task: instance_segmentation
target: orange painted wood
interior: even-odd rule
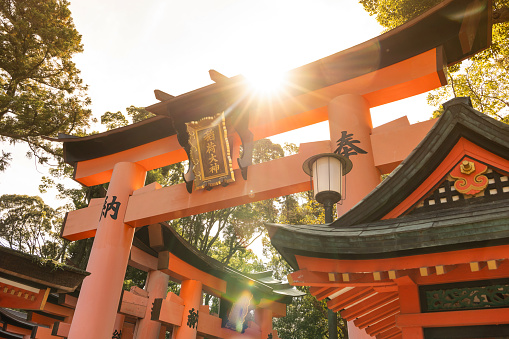
[[[273,316],[272,313],[270,309],[266,309],[256,308],[255,311],[255,321],[258,325],[260,329],[261,334],[260,338],[268,338],[270,334],[271,334],[273,330],[272,325]]]
[[[15,326],[11,324],[3,324],[2,329],[8,332],[30,336],[32,331],[31,330]]]
[[[189,194],[183,184],[167,187],[142,194],[134,194],[129,200],[129,204],[125,219],[126,223],[134,227],[139,227],[159,222],[239,205],[303,191],[310,189],[309,177],[302,171],[288,171],[289,168],[301,168],[304,161],[312,155],[325,152],[330,152],[330,143],[327,141],[302,144],[298,154],[260,164],[250,166],[248,172],[248,180],[246,181],[241,178],[240,172],[236,171],[235,176],[237,180],[226,187],[220,187],[211,191],[201,190]]]
[[[402,338],[405,339],[424,339],[424,335],[422,327],[403,327],[401,330]]]
[[[372,274],[362,274],[362,278],[354,281],[344,282],[340,281],[336,282],[330,282],[328,277],[328,273],[322,272],[309,271],[305,269],[300,270],[292,273],[287,276],[288,280],[290,284],[295,286],[328,287],[339,287],[362,286],[387,286],[394,285],[393,280],[379,281],[374,281]]]
[[[462,137],[452,149],[443,161],[423,183],[402,202],[390,212],[381,219],[388,219],[395,218],[401,215],[421,199],[441,181],[464,156],[469,156],[507,172],[509,172],[509,160],[500,157],[482,148]]]
[[[258,326],[252,322],[249,323],[254,325],[252,326],[254,327],[248,327],[245,331],[244,333],[239,333],[235,331],[229,329],[223,328],[222,331],[220,339],[244,339],[261,338],[261,331],[259,327],[260,326]]]
[[[474,261],[485,261],[505,258],[509,252],[509,245],[503,245],[481,248],[455,251],[409,256],[405,256],[394,258],[375,259],[365,260],[342,260],[306,257],[298,255],[295,256],[302,271],[307,270],[312,270],[316,272],[367,272],[414,269],[425,266],[452,265],[467,263]],[[444,275],[445,276],[454,272],[454,271]],[[494,273],[499,270],[493,270]],[[426,279],[431,277],[422,277]],[[327,287],[327,284],[322,285]]]
[[[429,313],[400,314],[396,318],[396,325],[401,328],[408,327],[442,327],[465,326],[495,325],[498,324],[509,324],[509,309],[505,308],[500,308],[496,309],[491,309],[469,310]]]
[[[384,304],[398,299],[398,293],[379,293],[356,305],[349,307],[341,312],[341,316],[345,319],[349,321],[362,316],[368,313],[373,309],[379,307]]]
[[[42,309],[42,311],[46,312],[50,314],[62,317],[73,317],[74,313],[74,309],[58,305],[51,303],[46,303]]]
[[[148,170],[151,170],[182,161],[187,160],[186,154],[178,142],[176,135],[151,142],[150,143],[110,155],[85,161],[79,162],[76,167],[74,179],[86,186],[91,186],[109,182],[114,165],[119,162],[130,162],[137,163]]]
[[[340,291],[344,289],[343,287],[338,287],[340,288],[327,288],[323,291],[320,293],[315,294],[316,299],[320,301],[328,297],[328,296]]]
[[[341,310],[358,301],[373,295],[376,293],[372,288],[368,287],[357,287],[331,300],[327,301],[327,307],[332,310],[336,312]]]
[[[401,313],[415,313],[420,312],[421,307],[420,306],[419,289],[415,282],[408,276],[404,276],[395,280],[399,288],[398,292],[399,296],[400,309]]]
[[[375,285],[374,290],[379,293],[384,293],[397,292],[398,290],[398,289],[397,285],[390,285],[386,286],[376,286]]]
[[[181,326],[182,322],[182,317],[184,310],[184,304],[183,300],[179,297],[170,292],[166,299],[157,299],[153,306],[151,320],[158,321],[165,325],[170,325]]]
[[[374,323],[397,313],[399,313],[399,300],[395,300],[379,308],[374,310],[367,314],[355,320],[354,323],[356,326],[362,329]]]
[[[402,338],[402,334],[401,330],[396,327],[394,327],[390,329],[381,333],[376,336],[377,339],[398,339]],[[408,339],[417,339],[420,337],[408,337]]]
[[[146,290],[135,289],[131,288],[131,290],[134,294],[144,296],[142,297],[147,297],[148,306],[146,307],[144,316],[137,321],[136,332],[136,338],[157,338],[161,331],[161,322],[151,321],[151,309],[153,306],[155,299],[160,298],[164,298],[167,296],[167,292],[169,280],[169,276],[163,272],[156,270],[151,270],[147,275],[145,286]]]
[[[44,306],[47,300],[50,290],[50,288],[40,290],[36,293],[15,288],[14,288],[3,283],[0,287],[0,307],[15,308],[27,310],[41,310]],[[13,289],[16,291],[13,295],[11,292]],[[17,296],[21,291],[23,292],[21,296]],[[25,299],[25,294],[27,296]]]
[[[373,129],[371,140],[375,165],[382,174],[389,173],[397,167],[413,150],[427,134],[437,120],[425,120],[427,121],[405,126],[399,124],[393,128],[387,128],[377,131],[377,128]]]
[[[202,282],[204,290],[216,296],[220,295],[226,292],[226,281],[218,278],[200,270],[189,264],[167,251],[159,252],[158,269],[173,278],[181,281],[188,280],[196,280]]]
[[[460,281],[471,281],[504,278],[509,277],[509,262],[506,261],[502,262],[497,270],[490,270],[487,266],[477,272],[472,272],[469,264],[456,265],[456,269],[442,275],[436,275],[425,277],[415,275],[411,275],[412,279],[419,285],[424,285],[444,283],[450,283]],[[485,248],[487,251],[489,248]]]
[[[55,318],[42,314],[33,312],[29,312],[27,316],[27,320],[41,325],[45,325],[50,327],[51,329],[57,320]]]
[[[122,339],[132,339],[134,338],[134,334],[135,324],[125,321],[122,328]]]
[[[331,290],[334,288],[326,287],[310,287],[309,290],[311,295],[317,297],[317,295],[321,294],[326,291]]]
[[[363,95],[371,107],[381,105],[425,92],[443,85],[441,78],[443,71],[443,65],[438,61],[443,59],[441,55],[441,50],[434,49],[382,69],[377,70],[349,80],[295,97],[289,97],[276,102],[261,103],[250,115],[249,127],[255,136],[255,140],[314,124],[326,120],[326,107],[330,100],[342,94],[354,94]],[[185,160],[186,156],[175,135],[111,155],[78,163],[76,167],[75,179],[87,186],[98,185],[109,181],[113,167],[116,163],[124,161],[137,163],[149,170]]]
[[[287,316],[286,315],[286,304],[262,298],[256,307],[262,309],[267,309],[271,311],[272,313],[272,317],[278,318]]]
[[[222,322],[221,318],[207,313],[203,313],[200,309],[199,315],[199,319],[197,329],[197,333],[205,337],[213,339],[216,338],[220,338],[222,334],[221,322]]]
[[[374,164],[370,137],[372,130],[372,122],[368,103],[362,96],[354,94],[345,94],[335,98],[329,102],[328,106],[329,116],[329,131],[331,142],[331,149],[336,149],[337,146],[336,141],[340,139],[345,131],[355,136],[355,139],[362,145],[362,149],[368,154],[358,157],[352,157],[351,161],[354,169],[344,178],[346,187],[356,187],[348,192],[348,198],[335,206],[337,210],[337,214],[341,215],[345,213],[361,200],[377,186],[380,182],[380,174]]]
[[[372,336],[373,336],[386,331],[394,327],[395,327],[395,316],[393,315],[381,321],[380,321],[373,325],[366,328],[366,333],[367,333]]]
[[[94,237],[96,233],[100,215],[102,209],[102,205],[92,205],[84,208],[72,211],[67,213],[65,218],[61,236],[70,241],[74,241]]]
[[[132,316],[136,318],[145,318],[146,309],[148,304],[148,297],[143,297],[129,291],[122,291],[122,294],[119,307],[118,313],[125,315]]]
[[[130,292],[136,294],[134,295],[142,296],[148,298],[149,296],[149,295],[148,291],[141,288],[137,286],[133,286],[130,288]]]
[[[115,165],[111,181],[109,185],[107,194],[109,204],[115,199],[118,204],[115,218],[112,217],[112,211],[103,216],[98,222],[98,227],[86,269],[91,274],[84,279],[81,289],[69,336],[74,339],[105,338],[111,334],[115,322],[124,279],[135,230],[123,222],[129,196],[137,189],[143,187],[146,176],[145,168],[135,163],[127,162],[120,162]],[[122,327],[118,327],[119,332]]]
[[[71,308],[75,308],[77,303],[77,297],[72,296],[68,294],[60,294],[59,296],[58,303],[59,305]]]
[[[68,337],[69,332],[71,324],[70,323],[60,322],[55,322],[53,327],[52,330],[52,334],[53,336],[62,337]]]
[[[194,326],[187,326],[188,318],[191,313],[199,311],[200,306],[202,301],[202,294],[203,287],[201,281],[191,280],[185,280],[181,283],[180,296],[184,302],[184,308],[182,317],[181,326],[177,327],[175,331],[174,339],[187,339],[196,338],[197,334],[197,324]]]
[[[32,331],[32,335],[31,338],[36,339],[58,339],[62,337],[52,335],[52,329],[44,327],[40,327],[38,326]]]
[[[136,268],[146,272],[150,270],[157,270],[158,258],[153,256],[138,248],[134,246],[131,249],[128,265]]]
[[[330,152],[330,141],[302,144],[298,154],[249,167],[249,181],[243,180],[239,171],[235,175],[237,181],[225,187],[220,187],[211,191],[201,190],[189,194],[183,184],[158,189],[151,185],[152,190],[141,188],[144,193],[139,194],[135,191],[129,200],[124,222],[134,227],[138,227],[210,211],[244,204],[308,190],[310,189],[309,177],[302,171],[288,171],[288,168],[301,168],[304,161],[312,155]],[[94,236],[100,216],[102,205],[98,204],[68,213],[64,225],[62,236],[66,239],[73,241]]]

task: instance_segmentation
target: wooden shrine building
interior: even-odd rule
[[[169,220],[309,190],[309,177],[300,171],[303,161],[316,154],[335,152],[339,140],[352,137],[366,153],[352,158],[353,169],[346,177],[349,189],[348,198],[337,208],[341,223],[322,227],[327,242],[307,226],[295,227],[295,233],[279,225],[272,241],[298,271],[291,276],[293,284],[317,284],[312,291],[321,298],[334,296],[330,305],[334,310],[341,310],[345,299],[361,303],[367,297],[397,296],[405,292],[411,297],[393,299],[380,310],[391,313],[396,305],[402,317],[388,319],[368,327],[369,333],[386,336],[415,333],[428,324],[415,323],[412,315],[421,314],[417,307],[420,279],[431,279],[431,285],[452,282],[443,280],[473,266],[466,276],[484,274],[483,263],[493,268],[500,256],[481,255],[472,247],[445,251],[453,246],[444,235],[435,246],[424,244],[422,249],[403,246],[418,246],[417,238],[400,239],[388,231],[386,241],[360,236],[352,230],[371,223],[381,223],[380,230],[390,230],[392,221],[412,218],[412,214],[402,216],[442,180],[455,164],[449,157],[470,147],[504,158],[503,133],[495,134],[494,140],[478,129],[498,125],[472,113],[481,122],[474,126],[457,122],[450,131],[445,122],[470,113],[445,114],[437,126],[431,121],[411,125],[403,118],[374,129],[371,122],[370,108],[389,103],[431,90],[446,84],[444,68],[476,54],[491,44],[491,0],[446,0],[418,17],[395,29],[355,46],[289,71],[286,84],[278,96],[266,97],[258,95],[242,76],[227,77],[211,69],[212,84],[177,96],[155,90],[157,103],[147,107],[156,117],[128,126],[85,137],[61,135],[57,141],[63,143],[65,161],[74,167],[74,179],[87,187],[109,182],[106,198],[92,200],[88,207],[67,213],[61,237],[71,241],[95,237],[87,268],[90,275],[83,280],[66,336],[70,339],[116,339],[126,322],[137,322],[137,339],[158,339],[161,327],[172,328],[176,339],[229,338],[220,318],[211,315],[201,303],[202,291],[210,292],[241,312],[245,307],[235,306],[234,299],[243,297],[244,283],[248,284],[256,320],[244,330],[244,336],[253,339],[276,338],[271,332],[270,319],[283,314],[283,306],[296,292],[265,274],[248,276],[225,268],[193,251],[163,223]],[[330,133],[328,140],[301,145],[298,154],[255,165],[252,161],[253,141],[328,120]],[[144,185],[147,171],[190,159],[190,165],[183,184],[163,187],[156,183]],[[127,263],[148,270],[147,291],[121,292]],[[440,147],[433,153],[414,151],[405,164],[376,190],[366,197],[380,182],[380,173],[390,173],[426,136],[431,131],[418,149]],[[294,254],[278,234],[299,237],[298,230],[308,234],[311,241]],[[424,212],[439,206],[444,197],[423,203],[422,216],[434,216],[448,225],[447,210]],[[468,154],[470,161],[486,164],[494,174],[508,170],[496,157],[484,159]],[[419,259],[398,265],[374,266],[370,263],[400,263],[394,258],[417,250]],[[165,296],[165,282],[169,277],[182,282],[180,294]],[[344,246],[348,251],[368,251],[360,257],[340,257],[335,245]],[[480,137],[454,139],[464,131]],[[425,252],[431,247],[444,250],[439,254]],[[413,229],[429,225],[416,222],[407,228]],[[504,269],[504,263],[489,272],[496,274]],[[161,312],[147,316],[152,305]],[[69,323],[66,318],[59,328],[63,331]],[[361,198],[366,202],[349,211]],[[331,242],[328,234],[344,240]],[[431,312],[429,322],[435,321],[437,313]],[[347,263],[356,265],[363,262],[365,266],[340,266]],[[309,267],[298,260],[312,260]],[[367,317],[361,326],[372,324]],[[484,220],[479,214],[471,220]],[[480,208],[467,213],[482,213]],[[376,257],[385,251],[387,258]],[[477,245],[488,239],[477,239]],[[462,253],[474,253],[471,258]],[[431,242],[437,234],[430,234]]]
[[[130,255],[129,264],[148,273],[145,289],[133,286],[130,291],[123,291],[119,302],[112,337],[118,339],[147,338],[164,339],[167,331],[174,336],[180,328],[191,329],[200,337],[223,339],[278,338],[277,332],[272,329],[272,318],[286,316],[286,306],[293,298],[304,294],[288,284],[272,278],[272,272],[243,274],[199,252],[165,223],[139,228],[136,233]],[[9,249],[0,246],[0,328],[0,338],[13,339],[55,339],[68,337],[79,294],[79,285],[88,273],[66,265],[47,263],[38,258]],[[201,290],[219,298],[219,314],[211,313],[208,305],[202,305]],[[166,291],[169,280],[181,283],[181,295]],[[189,292],[193,288],[199,288],[199,298],[192,300],[188,298]],[[200,282],[202,286],[196,286],[196,282]]]
[[[469,98],[456,98],[444,104],[444,113],[422,141],[394,172],[353,208],[331,224],[321,225],[287,225],[267,224],[272,243],[297,272],[289,275],[290,284],[297,286],[310,286],[312,294],[320,300],[327,299],[328,308],[340,312],[344,318],[378,339],[401,338],[406,339],[509,338],[509,126],[472,109]]]

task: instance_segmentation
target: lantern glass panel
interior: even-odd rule
[[[330,157],[321,157],[316,160],[312,165],[313,171],[313,184],[315,199],[317,194],[321,192],[328,191],[332,191],[341,194],[342,162],[336,158]]]

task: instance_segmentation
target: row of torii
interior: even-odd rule
[[[162,101],[146,108],[159,116],[144,122],[86,138],[63,138],[66,161],[75,167],[75,180],[88,186],[110,182],[104,204],[92,204],[87,208],[68,213],[62,235],[65,239],[74,240],[95,236],[87,270],[92,274],[84,280],[69,334],[70,339],[111,337],[125,272],[128,262],[135,228],[177,218],[303,191],[310,189],[309,179],[300,169],[304,160],[315,154],[332,152],[344,131],[353,136],[367,153],[352,157],[353,169],[346,178],[348,190],[348,197],[338,208],[338,215],[343,214],[380,183],[380,175],[392,171],[412,150],[433,126],[433,120],[411,125],[405,117],[378,128],[372,128],[370,108],[425,92],[446,84],[444,68],[460,61],[489,46],[491,37],[491,23],[489,17],[490,1],[471,0],[467,1],[448,0],[402,26],[361,44],[288,72],[288,85],[277,98],[257,98],[240,75],[231,79],[211,71],[213,84],[175,97],[156,90],[156,97]],[[157,183],[143,187],[147,171],[187,159],[179,129],[182,123],[225,111],[236,175],[237,182],[208,191],[201,190],[189,193],[184,184],[161,188]],[[252,166],[245,158],[238,162],[241,143],[245,146],[255,140],[320,122],[329,120],[330,140],[301,145],[298,154]],[[186,305],[196,304],[201,297],[202,282],[190,279],[183,281],[180,296]],[[173,335],[178,339],[197,337],[196,329],[182,326]],[[116,205],[116,218],[101,214],[114,196]],[[149,285],[160,273],[155,271],[149,274]],[[138,338],[157,338],[152,335],[144,335]],[[445,13],[455,13],[454,19]]]

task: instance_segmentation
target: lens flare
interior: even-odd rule
[[[264,95],[273,95],[278,93],[282,89],[285,82],[285,74],[281,72],[273,71],[261,70],[257,70],[244,74],[249,84],[252,88],[254,92]]]

